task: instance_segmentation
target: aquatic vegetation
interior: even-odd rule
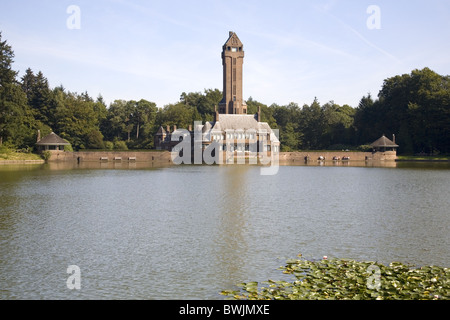
[[[299,254],[298,259],[288,260],[285,266],[279,268],[285,274],[294,275],[294,282],[268,280],[264,282],[248,282],[238,284],[239,290],[225,290],[220,293],[232,299],[241,300],[344,300],[350,299],[361,300],[450,300],[450,269],[436,266],[428,266],[416,267],[403,264],[399,262],[393,262],[387,265],[376,262],[331,258],[324,257],[320,260],[313,261],[305,259]]]

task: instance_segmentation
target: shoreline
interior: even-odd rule
[[[443,159],[397,159],[394,161],[399,162],[450,162],[450,158],[449,160]]]
[[[0,165],[15,164],[44,164],[45,162],[45,160],[29,160],[23,159],[25,160],[0,160]]]

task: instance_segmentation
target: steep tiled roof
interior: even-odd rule
[[[70,145],[70,143],[69,143],[57,135],[53,132],[51,133],[40,140],[35,144],[39,145]]]
[[[162,126],[161,125],[156,134],[159,135],[165,135],[166,133],[166,132]]]
[[[264,130],[268,133],[271,133],[271,138],[274,142],[278,140],[267,122],[258,122],[255,115],[229,114],[219,114],[219,121],[213,122],[208,122],[203,126],[202,130],[203,134],[216,131],[226,132],[228,130],[242,131],[253,130],[257,132]]]
[[[372,147],[400,147],[392,141],[387,138],[383,135],[383,136],[371,144]]]

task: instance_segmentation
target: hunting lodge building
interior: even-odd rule
[[[199,125],[196,123],[193,131],[191,125],[188,130],[193,141],[196,132],[201,132],[202,142],[202,148],[205,149],[214,141],[219,142],[220,150],[224,151],[233,152],[236,157],[245,156],[251,152],[265,152],[270,155],[273,152],[279,152],[279,148],[280,144],[278,138],[270,127],[267,122],[261,122],[261,111],[254,115],[247,115],[247,106],[243,98],[243,66],[244,52],[242,43],[235,33],[230,31],[228,39],[222,48],[223,80],[223,97],[218,106],[215,107],[214,121]],[[177,133],[176,125],[170,133],[170,127],[160,127],[155,136],[155,145],[156,149],[173,151],[177,151],[176,146],[180,141],[172,141],[172,134]],[[256,150],[252,148],[251,143],[255,143]]]

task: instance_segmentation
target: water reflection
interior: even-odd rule
[[[235,279],[238,274],[242,275],[245,268],[246,260],[249,248],[245,235],[248,216],[247,215],[248,205],[245,194],[248,186],[246,176],[250,167],[244,166],[237,166],[232,168],[226,167],[220,168],[220,177],[218,181],[223,188],[220,192],[220,196],[217,200],[213,202],[218,211],[218,218],[217,233],[215,238],[215,242],[218,247],[216,251],[217,271],[224,275],[226,279]],[[236,283],[228,283],[228,285],[233,285]]]
[[[331,161],[333,160],[327,161],[322,161],[318,160],[316,161],[307,161],[309,162],[301,161],[280,161],[280,166],[305,166],[314,167],[318,166],[323,167],[381,167],[394,168],[398,166],[398,162],[392,161]]]
[[[50,162],[44,165],[47,168],[51,170],[59,170],[82,169],[115,169],[119,170],[126,169],[141,169],[162,168],[166,168],[172,166],[168,163],[158,162],[147,162],[125,161],[95,162],[90,162],[86,161],[78,163],[74,161],[69,161],[67,162]]]

